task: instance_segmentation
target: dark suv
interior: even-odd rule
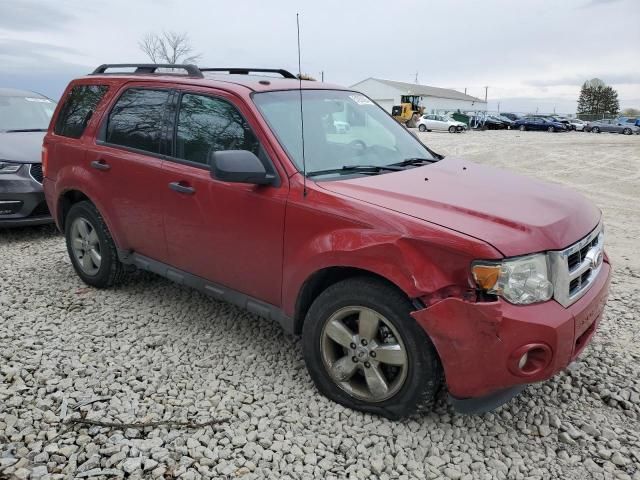
[[[506,401],[528,383],[545,380],[564,368],[581,353],[595,332],[606,301],[610,275],[601,213],[590,201],[566,189],[431,151],[368,97],[351,90],[312,81],[299,82],[290,72],[241,69],[200,69],[195,66],[136,65],[132,73],[112,73],[107,65],[69,84],[44,142],[45,192],[57,224],[64,231],[71,262],[83,282],[98,287],[113,286],[132,266],[148,270],[279,322],[289,332],[302,334],[303,353],[309,372],[321,392],[346,406],[397,418],[430,405],[443,380],[457,407],[481,411]]]
[[[0,88],[0,227],[43,224],[52,222],[44,197],[42,186],[43,176],[41,162],[41,152],[43,139],[56,105],[52,100],[36,93],[14,89]]]

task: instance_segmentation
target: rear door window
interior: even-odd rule
[[[159,90],[140,88],[132,88],[125,91],[115,104],[110,113],[107,124],[105,139],[107,143],[158,154],[160,150],[166,107],[170,94],[170,90]]]
[[[104,96],[108,89],[107,85],[78,85],[73,87],[68,94],[64,104],[61,109],[56,121],[54,128],[54,133],[58,135],[74,138],[80,138],[97,106]]]

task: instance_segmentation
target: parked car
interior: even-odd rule
[[[47,208],[42,187],[41,148],[43,139],[55,107],[55,102],[37,93],[14,89],[0,88],[0,227],[8,227],[51,223],[52,219]]]
[[[508,113],[502,112],[501,111],[500,116],[505,117],[509,119],[514,122],[519,119],[523,116],[515,113]]]
[[[573,126],[570,119],[567,117],[553,115],[551,116],[547,117],[553,121],[558,122],[564,124],[567,130],[574,130]]]
[[[45,193],[57,225],[64,232],[72,267],[86,284],[100,288],[114,286],[133,266],[156,273],[279,322],[289,332],[302,335],[303,356],[311,376],[322,394],[348,407],[397,418],[430,406],[443,380],[457,409],[482,412],[506,401],[529,383],[548,379],[578,357],[597,330],[608,293],[610,266],[605,252],[601,210],[580,194],[507,171],[432,152],[369,98],[357,92],[317,82],[301,82],[289,72],[281,71],[282,79],[258,75],[261,71],[242,69],[211,75],[193,65],[177,65],[186,75],[155,73],[158,66],[140,65],[131,73],[110,73],[111,66],[105,64],[89,75],[69,83],[44,140]],[[338,134],[332,130],[330,118],[348,121],[350,131]]]
[[[421,132],[437,130],[438,131],[448,131],[451,133],[460,132],[466,130],[467,125],[463,123],[444,116],[432,114],[426,114],[421,116],[417,123],[418,128]]]
[[[508,128],[508,126],[505,122],[498,119],[489,115],[483,114],[479,114],[475,115],[470,115],[470,124],[473,128],[483,130],[499,130]]]
[[[562,123],[546,117],[540,117],[530,116],[519,119],[514,123],[514,127],[522,131],[531,130],[537,130],[553,132],[566,131],[567,127]]]
[[[490,118],[499,122],[503,123],[507,129],[510,129],[514,127],[515,122],[513,121],[509,118],[502,115],[492,115],[488,118]]]
[[[613,133],[618,133],[627,135],[638,134],[640,133],[640,127],[619,121],[619,119],[604,119],[596,121],[590,122],[585,126],[585,131],[596,133],[604,132]]]
[[[618,120],[619,123],[629,125],[634,125],[640,127],[640,118],[628,117],[619,117]]]
[[[584,131],[586,123],[586,122],[576,118],[572,118],[570,121],[574,131]]]

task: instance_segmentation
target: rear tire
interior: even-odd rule
[[[427,129],[425,125],[424,124],[420,124],[418,127],[419,131],[421,132],[425,132]]]
[[[597,127],[593,127],[591,131],[594,133],[600,133],[600,129]]]
[[[632,130],[629,128],[625,128],[622,133],[625,135],[632,135]]]
[[[336,283],[321,293],[311,306],[304,323],[302,336],[304,357],[309,373],[320,392],[330,399],[352,409],[379,414],[392,420],[410,415],[415,412],[430,409],[442,382],[442,369],[434,346],[424,331],[410,315],[415,308],[403,294],[381,280],[365,277],[357,277]],[[395,355],[391,364],[384,360],[380,348],[385,349],[385,359],[390,352],[386,350],[393,347]],[[337,332],[344,335],[335,340]]]
[[[520,125],[519,128],[519,130],[523,132],[527,130],[527,127],[524,125]]]
[[[452,125],[448,129],[449,133],[455,133],[456,131],[456,127]]]
[[[556,127],[550,126],[547,128],[548,133],[549,132],[554,132],[556,131],[555,128]]]
[[[83,201],[73,205],[65,218],[65,236],[68,253],[75,271],[85,284],[98,288],[110,287],[116,284],[123,278],[125,271],[123,264],[119,261],[115,244],[107,227],[101,215],[95,206],[90,201]]]

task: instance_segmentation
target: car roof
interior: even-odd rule
[[[0,88],[0,97],[25,97],[48,98],[42,95],[35,92],[30,91],[11,88]]]
[[[113,81],[115,78],[124,82],[137,81],[171,83],[182,85],[208,86],[232,91],[245,90],[256,92],[305,89],[317,89],[350,90],[341,86],[317,81],[295,79],[264,75],[242,74],[227,74],[208,72],[203,72],[203,77],[168,73],[104,73],[92,74],[81,77],[76,81],[103,79]]]

